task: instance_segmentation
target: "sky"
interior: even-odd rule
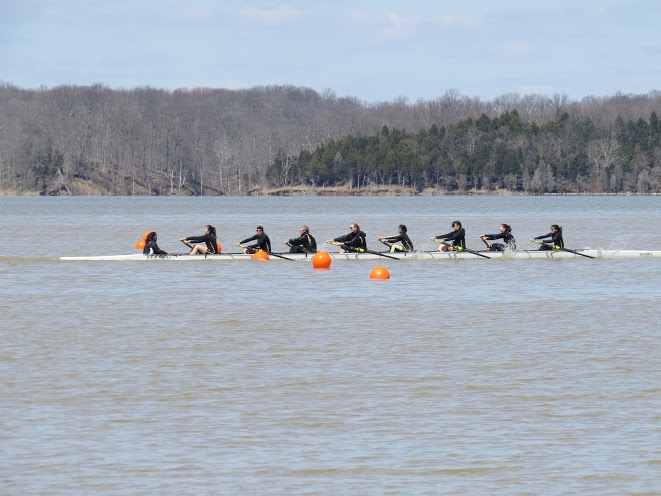
[[[466,96],[489,100],[508,93],[553,95],[562,94],[575,101],[587,96],[609,96],[618,92],[642,95],[661,88],[661,6],[660,0],[346,0],[237,1],[229,0],[0,0],[0,82],[28,89],[49,88],[64,84],[81,85],[101,84],[117,90],[146,86],[164,89],[207,87],[237,89],[266,85],[294,85],[374,103],[403,99],[409,102],[437,99],[450,89]]]

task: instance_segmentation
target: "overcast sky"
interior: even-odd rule
[[[412,102],[437,98],[451,88],[463,95],[490,99],[508,92],[552,94],[563,93],[576,101],[588,95],[607,96],[617,92],[642,94],[661,89],[661,0],[401,0],[295,0],[289,1],[127,0],[0,0],[0,81],[24,88],[51,87],[62,84],[103,84],[115,89],[148,86],[167,89],[205,87],[238,88],[285,84],[333,91],[339,96],[352,96],[369,103],[404,97]]]

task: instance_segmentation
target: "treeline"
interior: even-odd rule
[[[306,184],[329,187],[347,184],[359,188],[374,184],[407,187],[419,191],[431,188],[454,192],[506,190],[531,194],[558,193],[613,193],[634,192],[645,194],[661,192],[661,125],[656,111],[651,113],[648,120],[625,121],[619,116],[611,126],[599,128],[593,119],[587,117],[573,118],[566,112],[558,111],[556,118],[540,125],[534,121],[524,122],[516,109],[493,118],[483,114],[477,119],[467,118],[446,127],[437,125],[412,133],[383,126],[379,135],[363,137],[349,136],[322,144],[312,152],[304,150],[292,157],[281,156],[269,167],[267,177],[270,183],[282,187]]]
[[[370,105],[353,98],[291,86],[269,86],[238,90],[204,88],[170,91],[146,87],[127,90],[113,90],[102,85],[57,87],[28,90],[0,83],[0,193],[151,195],[242,195],[295,186],[361,188],[375,186],[405,186],[419,192],[429,188],[454,192],[502,189],[532,193],[558,192],[603,193],[661,193],[661,142],[658,115],[661,104],[661,92],[655,91],[645,95],[617,95],[602,98],[588,97],[575,103],[562,94],[554,96],[507,94],[490,101],[463,96],[452,89],[433,101],[408,102],[405,98]]]

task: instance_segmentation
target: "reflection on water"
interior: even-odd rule
[[[195,234],[208,222],[216,223],[225,247],[249,234],[257,223],[265,224],[274,243],[282,242],[304,221],[321,240],[343,233],[357,220],[373,239],[405,221],[419,244],[457,217],[468,227],[469,245],[477,248],[478,236],[509,220],[520,240],[545,232],[548,223],[561,223],[575,247],[628,243],[628,247],[658,247],[661,217],[658,198],[625,198],[203,199],[75,199],[0,198],[0,216],[8,232],[0,252],[2,330],[0,408],[4,462],[0,467],[4,494],[654,494],[660,492],[661,401],[658,314],[660,264],[657,260],[455,261],[378,261],[392,273],[389,281],[373,281],[367,276],[377,262],[334,262],[330,271],[316,271],[303,262],[165,263],[64,263],[55,257],[95,252],[127,254],[144,230],[155,228],[165,249],[178,252],[177,237]],[[46,233],[30,258],[9,242],[37,229]],[[631,220],[632,239],[609,238],[624,219]],[[208,220],[210,210],[221,220]]]

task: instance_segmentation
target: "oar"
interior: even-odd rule
[[[389,247],[390,247],[393,245],[384,239],[387,237],[378,237],[377,240],[383,244]]]
[[[291,261],[295,261],[295,260],[273,252],[266,252],[270,255],[272,255],[279,258]],[[245,248],[244,247],[241,243],[236,243],[236,246],[241,248]]]
[[[480,238],[485,244],[488,249],[490,249],[491,248],[491,244],[486,240],[484,236],[480,236]]]
[[[392,251],[393,246],[398,247],[400,246],[395,244],[396,243],[391,243],[385,240],[387,238],[385,237],[380,237],[376,239],[379,241],[390,248],[390,251]],[[401,250],[396,250],[394,251],[408,252],[407,250],[403,249]],[[400,260],[402,259],[398,258],[396,259]]]
[[[492,258],[476,251],[472,250],[459,246],[457,247],[456,247],[455,251],[459,252],[463,251],[474,254],[474,255],[488,259]],[[438,243],[442,243],[436,238],[430,238],[430,239]]]
[[[595,257],[577,252],[577,251],[570,250],[565,248],[559,247],[558,249],[562,251],[565,251],[571,253],[588,258],[594,259],[597,257]]]
[[[236,245],[234,245],[242,249],[242,253],[243,251],[244,245],[243,245],[240,243],[236,243]]]
[[[400,258],[384,254],[384,253],[374,251],[360,248],[356,248],[356,252],[359,253],[368,253],[380,256],[386,258],[388,258],[396,260],[400,260]],[[341,243],[333,241],[329,241],[326,243],[338,246],[342,244]]]
[[[270,255],[272,255],[282,259],[291,261],[295,261],[295,260],[279,254],[272,252],[266,252]]]
[[[401,260],[401,259],[387,254],[375,251],[359,248],[357,250],[358,253],[368,253],[372,254],[391,259],[396,260]]]
[[[554,246],[553,249],[555,250],[568,252],[577,255],[592,259],[595,259],[596,257],[577,252],[577,251],[572,250],[561,247],[558,247]],[[544,242],[540,240],[532,239],[530,240],[533,242],[539,244],[544,244]]]
[[[487,256],[476,251],[461,247],[457,247],[457,251],[461,252],[462,251],[468,252],[487,259],[489,259],[492,257]]]

